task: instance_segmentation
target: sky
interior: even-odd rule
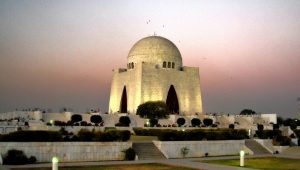
[[[98,108],[105,113],[108,109],[109,98],[112,73],[112,69],[126,67],[127,57],[129,50],[139,39],[155,34],[171,40],[179,48],[185,66],[199,67],[204,113],[218,112],[229,113],[238,113],[243,109],[248,108],[260,113],[276,113],[284,117],[299,117],[297,99],[300,95],[300,0],[294,0],[146,0],[116,0],[80,1],[74,0],[46,1],[30,0],[23,1],[15,0],[6,1],[0,0],[0,112],[12,111],[18,108],[38,107],[58,110],[63,107],[69,107],[78,112],[85,111],[89,108]]]

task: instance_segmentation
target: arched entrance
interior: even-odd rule
[[[124,86],[121,98],[120,105],[120,113],[127,113],[127,97],[126,86]]]
[[[179,114],[179,104],[177,96],[175,89],[173,85],[171,85],[168,92],[166,103],[168,107],[168,110],[170,114]]]

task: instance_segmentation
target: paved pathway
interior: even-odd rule
[[[135,164],[154,163],[160,163],[170,165],[181,166],[193,168],[197,169],[214,170],[240,170],[238,169],[249,170],[245,168],[234,167],[221,165],[210,164],[196,161],[195,160],[197,159],[170,159],[168,160],[149,160],[129,161],[113,161],[93,162],[84,162],[64,163],[60,163],[59,165],[60,167],[71,166],[91,166],[108,165],[112,165],[131,164]],[[0,166],[0,170],[8,170],[11,168],[34,168],[51,167],[51,163],[43,163],[41,164],[34,164],[24,165],[4,166]]]
[[[213,160],[234,159],[239,159],[239,156],[223,156],[221,157],[210,157],[198,158],[182,159],[178,159],[156,160],[149,160],[127,161],[113,161],[91,162],[82,162],[64,163],[60,163],[59,165],[60,167],[71,166],[90,166],[111,165],[133,164],[155,163],[160,163],[170,165],[189,167],[191,168],[209,170],[252,170],[248,168],[235,167],[222,165],[211,164],[200,162],[202,160]],[[0,166],[0,170],[10,170],[10,168],[34,168],[51,167],[51,163],[40,163],[42,164],[38,164],[20,165]],[[285,157],[285,155],[271,155],[267,154],[269,155],[250,156],[248,155],[244,158],[264,157],[268,157],[272,156],[279,157]],[[285,158],[292,158],[299,159],[299,157],[295,157],[289,156]]]

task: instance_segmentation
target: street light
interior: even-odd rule
[[[53,157],[52,160],[52,170],[58,170],[58,164],[59,160],[58,157]]]
[[[54,120],[50,120],[50,123],[53,127],[54,123]]]
[[[240,152],[240,166],[243,167],[244,167],[244,157],[245,153],[242,149]]]

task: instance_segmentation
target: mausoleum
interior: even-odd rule
[[[124,113],[135,114],[139,105],[148,101],[165,101],[171,114],[190,115],[195,115],[195,113],[202,113],[202,102],[200,86],[199,69],[198,67],[191,67],[183,66],[181,53],[180,52],[174,43],[167,39],[159,36],[150,36],[142,39],[135,43],[129,52],[127,59],[127,64],[126,68],[113,69],[113,76],[111,85],[111,89],[109,105],[109,113]]]

